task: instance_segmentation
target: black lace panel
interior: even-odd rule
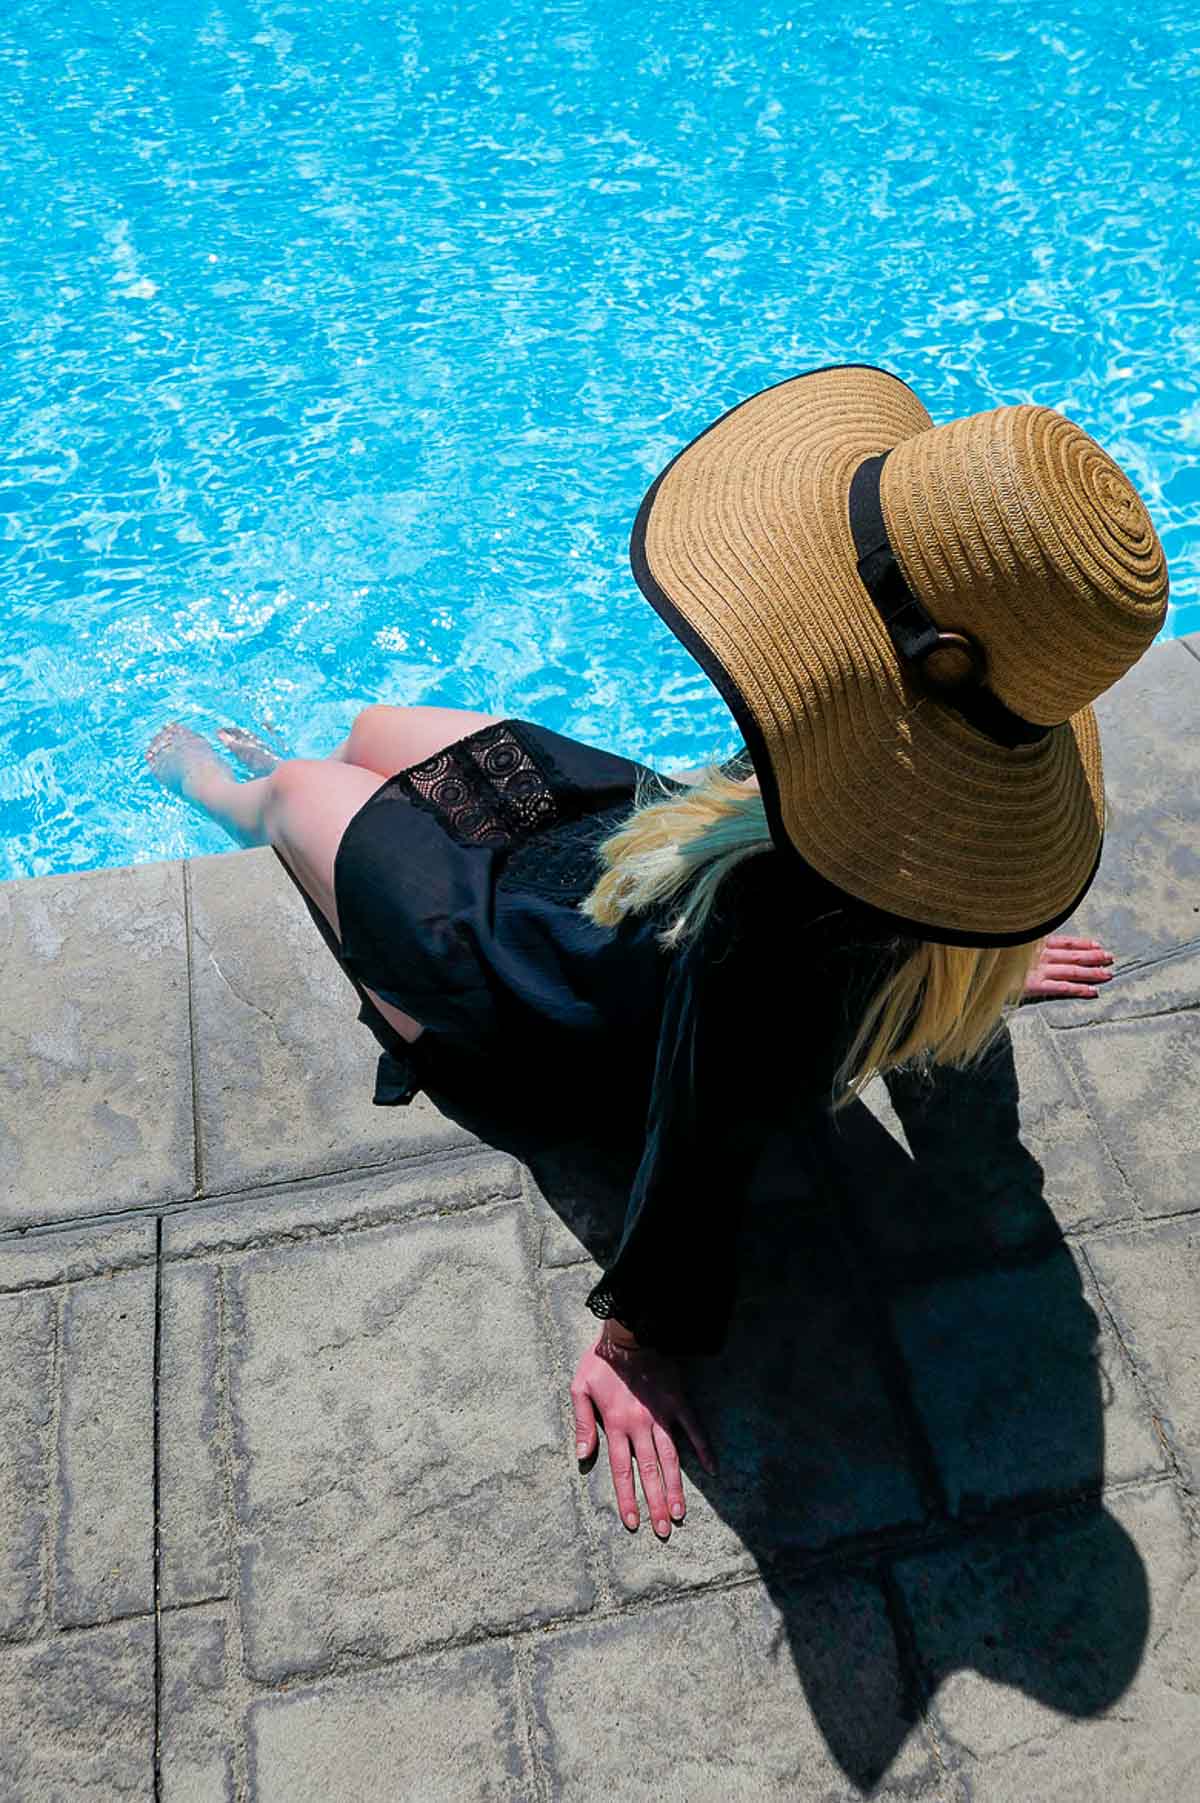
[[[519,840],[552,824],[570,810],[569,799],[553,787],[554,773],[533,757],[511,721],[503,720],[481,729],[400,774],[395,780],[413,801],[436,814],[447,831],[463,843],[496,846]]]
[[[552,835],[533,839],[513,851],[499,880],[501,887],[517,888],[568,903],[575,903],[589,893],[601,873],[597,850],[600,841],[613,832],[629,809],[626,803],[561,824]]]

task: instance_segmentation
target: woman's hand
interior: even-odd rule
[[[1048,937],[1036,963],[1026,981],[1022,999],[1070,996],[1096,997],[1099,992],[1095,985],[1111,981],[1113,957],[1097,941],[1066,937]]]
[[[576,1455],[582,1462],[597,1449],[597,1411],[601,1417],[608,1445],[610,1466],[620,1514],[627,1527],[635,1531],[640,1521],[631,1465],[635,1456],[651,1521],[660,1539],[669,1537],[671,1520],[682,1520],[685,1508],[680,1465],[670,1427],[676,1421],[686,1431],[706,1471],[717,1469],[704,1433],[685,1398],[678,1369],[671,1358],[642,1347],[618,1323],[606,1322],[595,1344],[580,1358],[571,1387],[576,1433]]]

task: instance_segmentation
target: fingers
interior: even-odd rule
[[[665,1489],[659,1465],[654,1435],[648,1430],[637,1442],[635,1450],[643,1489],[652,1525],[656,1534],[663,1538],[669,1535],[670,1528]]]
[[[639,1519],[632,1473],[632,1456],[630,1442],[624,1434],[608,1431],[607,1436],[610,1468],[619,1510],[625,1525],[632,1530],[637,1528]]]
[[[1081,969],[1101,969],[1112,965],[1114,961],[1112,954],[1095,942],[1068,940],[1048,940],[1038,961],[1042,969],[1064,966]]]
[[[670,1434],[656,1422],[653,1431],[654,1441],[664,1482],[668,1512],[672,1520],[681,1521],[685,1513],[685,1505],[682,1478],[678,1456]]]
[[[580,1462],[592,1456],[597,1446],[597,1431],[594,1408],[590,1396],[586,1391],[578,1390],[573,1386],[571,1393],[575,1427],[576,1457]]]

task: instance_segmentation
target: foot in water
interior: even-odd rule
[[[256,776],[269,775],[283,759],[251,731],[234,726],[218,729],[217,736],[221,743],[240,764]]]
[[[153,774],[166,788],[186,799],[205,805],[215,785],[232,783],[233,779],[225,763],[204,737],[179,721],[171,721],[158,732],[147,747],[145,757]]]

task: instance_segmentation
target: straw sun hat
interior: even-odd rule
[[[1142,502],[1121,470],[1084,431],[1051,408],[1004,406],[938,427],[902,380],[869,365],[838,365],[803,374],[756,393],[716,421],[676,455],[647,493],[634,528],[630,559],[640,588],[710,677],[734,714],[754,764],[773,840],[897,931],[948,944],[1016,945],[1048,934],[1075,910],[1097,871],[1105,824],[1099,731],[1091,704],[1149,648],[1165,618],[1168,581],[1163,551]]]

